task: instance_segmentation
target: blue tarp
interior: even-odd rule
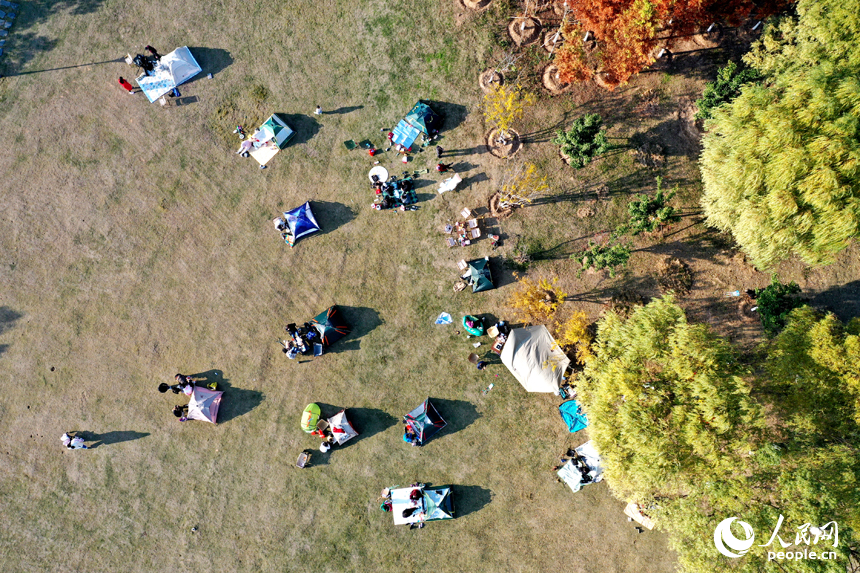
[[[393,131],[392,143],[399,144],[407,148],[411,148],[411,147],[420,134],[419,129],[411,125],[403,119],[397,125]]]
[[[571,434],[587,427],[588,423],[586,416],[579,405],[576,400],[571,400],[563,403],[559,408],[560,414],[563,420],[567,425]]]

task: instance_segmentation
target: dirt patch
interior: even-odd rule
[[[519,17],[512,19],[508,26],[508,33],[512,41],[518,46],[522,46],[532,44],[539,40],[542,28],[540,21],[538,19],[530,17],[526,18]]]
[[[489,152],[494,156],[500,158],[509,158],[518,152],[522,147],[518,133],[509,129],[509,138],[503,142],[500,141],[499,130],[494,128],[487,134],[485,139]]]
[[[656,117],[661,113],[660,104],[660,91],[651,87],[635,97],[636,104],[635,109],[636,114],[645,117]]]
[[[472,10],[481,10],[489,6],[492,2],[492,0],[459,0],[459,3],[466,8]]]
[[[659,168],[664,166],[665,162],[665,149],[660,145],[653,142],[647,142],[630,151],[636,162],[650,168]]]
[[[494,69],[490,68],[483,71],[479,76],[479,87],[483,92],[487,93],[504,84],[504,77],[502,73]]]
[[[691,98],[682,96],[679,100],[677,115],[680,134],[688,146],[696,150],[700,148],[701,138],[704,132],[702,122],[696,119],[697,107]]]
[[[642,295],[635,291],[631,290],[622,290],[611,297],[604,307],[604,311],[612,311],[627,319],[636,306],[644,306],[646,299]]]
[[[577,209],[576,216],[581,219],[586,218],[592,217],[596,214],[596,210],[593,203],[596,203],[596,200],[592,200],[585,204],[581,206]]]
[[[760,317],[757,311],[757,305],[756,301],[745,295],[738,303],[738,316],[742,322],[749,323],[755,323],[760,321]]]
[[[570,84],[562,82],[559,77],[558,67],[553,63],[549,63],[544,69],[542,73],[542,81],[544,88],[553,95],[560,95],[566,92],[570,88]]]
[[[693,274],[688,264],[677,258],[671,257],[666,260],[658,273],[657,281],[660,289],[663,294],[673,293],[679,298],[686,296],[692,288],[693,282]]]

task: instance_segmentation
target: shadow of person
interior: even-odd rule
[[[197,47],[188,47],[193,56],[203,71],[190,81],[194,81],[210,73],[216,75],[228,67],[233,64],[233,59],[229,51],[219,48]]]
[[[321,228],[320,234],[327,234],[348,223],[354,219],[356,214],[352,208],[342,203],[336,202],[313,200],[311,205],[314,215]]]
[[[358,307],[338,305],[339,310],[346,321],[351,327],[351,331],[349,335],[326,349],[325,353],[336,353],[357,350],[360,348],[360,339],[384,322],[379,316],[376,310],[368,307]]]
[[[212,382],[217,382],[218,390],[224,392],[217,416],[217,423],[222,424],[249,412],[258,406],[266,398],[262,391],[234,388],[220,370],[210,370],[202,373],[193,374],[192,377],[202,380],[198,385],[206,385]]]
[[[431,402],[442,417],[447,422],[447,426],[437,435],[432,437],[432,439],[439,439],[462,430],[466,428],[481,417],[476,408],[472,403],[461,400],[449,400],[432,397]]]
[[[357,106],[340,107],[334,110],[328,111],[323,111],[322,113],[323,115],[340,114],[345,114],[362,109],[365,106],[359,105]]]
[[[317,134],[320,128],[319,122],[312,117],[304,114],[291,114],[277,113],[295,133],[293,137],[288,143],[286,149],[295,145],[300,145],[307,142]]]
[[[479,511],[491,502],[493,495],[491,490],[483,487],[474,485],[470,486],[456,485],[452,485],[454,508],[455,512],[453,517],[460,518]]]
[[[99,434],[88,432],[81,432],[80,435],[87,441],[95,442],[87,446],[90,449],[94,449],[102,445],[110,445],[143,438],[151,435],[147,432],[125,431],[112,431]]]

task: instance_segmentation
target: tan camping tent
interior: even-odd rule
[[[541,324],[524,328],[512,329],[501,352],[501,360],[528,392],[555,392],[562,384],[562,376],[571,361],[563,353],[546,327]]]

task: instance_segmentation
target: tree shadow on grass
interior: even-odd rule
[[[218,412],[217,423],[222,424],[247,413],[254,409],[265,399],[265,395],[260,391],[235,388],[229,383],[229,379],[225,378],[222,371],[216,370],[210,370],[205,372],[193,374],[194,378],[203,379],[202,385],[216,381],[219,390],[224,392]]]
[[[112,431],[99,434],[84,431],[82,436],[87,441],[94,441],[95,443],[88,445],[89,449],[94,449],[102,445],[110,445],[140,439],[151,435],[147,432],[125,431]]]
[[[8,330],[14,327],[18,320],[23,317],[23,314],[6,306],[0,306],[0,336]],[[10,345],[6,344],[0,344],[0,356],[8,349]]]
[[[830,312],[837,316],[845,324],[853,318],[860,316],[860,281],[856,280],[843,285],[836,285],[816,293],[812,294],[811,301],[812,306],[818,307]]]
[[[465,120],[468,115],[468,111],[466,107],[460,104],[439,101],[427,100],[422,100],[435,112],[442,117],[442,125],[439,132],[451,130],[459,126]]]
[[[481,415],[477,410],[474,404],[470,402],[461,400],[451,400],[436,398],[431,398],[431,402],[445,421],[447,422],[447,426],[437,435],[431,437],[429,441],[433,441],[444,438],[448,435],[458,432],[466,428],[476,421]]]
[[[320,124],[313,117],[303,114],[288,114],[278,113],[277,115],[296,133],[288,144],[287,149],[294,146],[303,144],[307,142],[317,134],[320,129]]]
[[[454,509],[454,518],[464,517],[470,514],[478,512],[492,501],[493,495],[490,489],[479,486],[452,485]]]
[[[351,207],[339,202],[322,201],[313,200],[311,204],[314,215],[321,228],[321,234],[327,234],[352,221],[355,217],[356,213]]]

